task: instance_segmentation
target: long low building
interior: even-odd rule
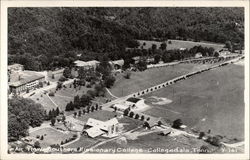
[[[15,93],[26,91],[28,89],[33,89],[40,84],[38,83],[40,82],[44,82],[45,80],[45,76],[41,74],[37,73],[33,71],[20,71],[22,72],[12,73],[14,74],[18,74],[18,79],[15,81],[13,81],[9,82],[9,86],[10,92]]]
[[[100,62],[95,60],[84,62],[86,61],[76,60],[74,63],[76,68],[82,67],[86,69],[94,69],[95,71],[96,67],[100,64]]]

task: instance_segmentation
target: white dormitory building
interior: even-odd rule
[[[76,60],[74,63],[76,68],[84,67],[82,68],[87,69],[94,69],[94,70],[99,66],[100,62],[96,60],[88,61],[84,62],[86,61]],[[109,63],[113,71],[121,70],[124,64],[124,60],[122,58],[121,60],[109,61]]]
[[[94,70],[99,66],[100,62],[95,60],[84,62],[86,61],[77,60],[73,63],[76,65],[74,66],[78,68],[83,67],[85,69],[94,69]]]
[[[113,118],[107,121],[103,121],[91,118],[89,118],[84,128],[83,133],[84,134],[92,138],[94,138],[100,136],[101,136],[105,137],[110,138],[118,136],[119,132],[119,123],[117,119],[115,118]]]
[[[15,64],[13,65],[9,65],[8,68],[8,86],[11,93],[19,93],[27,90],[28,89],[33,89],[40,84],[38,83],[40,82],[44,82],[45,80],[45,76],[34,71],[31,71],[23,70],[23,66],[19,64]]]

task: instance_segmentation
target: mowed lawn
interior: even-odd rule
[[[230,64],[230,65],[222,67],[196,75],[190,78],[155,92],[148,94],[143,98],[154,96],[167,98],[173,101],[172,103],[161,105],[157,105],[150,103],[150,97],[145,102],[152,106],[152,108],[144,112],[147,114],[158,117],[163,117],[164,119],[172,121],[180,117],[188,127],[201,131],[208,131],[210,128],[212,134],[217,134],[233,138],[243,139],[244,135],[244,67],[239,65]]]
[[[44,148],[48,147],[53,144],[59,144],[60,146],[61,141],[65,141],[65,140],[73,137],[73,133],[69,132],[67,133],[63,133],[59,131],[57,131],[51,128],[42,128],[44,129],[40,129],[31,133],[30,132],[30,136],[36,138],[37,135],[42,136],[43,134],[44,139],[42,140],[38,140],[42,148]]]
[[[74,88],[73,87],[69,88],[70,85],[69,84],[65,86],[68,88],[62,88],[61,90],[55,91],[55,89],[51,89],[51,90],[47,92],[49,93],[50,91],[56,92],[55,93],[55,96],[52,96],[48,97],[48,94],[47,95],[42,92],[38,94],[34,94],[33,96],[29,97],[30,98],[36,102],[42,104],[45,110],[46,109],[48,111],[54,109],[52,108],[56,109],[58,106],[61,111],[64,111],[66,106],[69,102],[74,100],[74,96],[79,95],[80,98],[83,94],[85,94],[89,89],[93,89],[91,88],[86,88],[85,86]]]
[[[112,112],[104,110],[100,110],[92,112],[91,112],[87,114],[81,115],[83,116],[79,117],[76,118],[82,121],[87,122],[88,119],[91,118],[98,119],[96,120],[106,121],[115,117],[116,116],[122,115],[120,113]]]
[[[171,50],[183,48],[189,49],[195,46],[199,46],[200,45],[204,47],[213,47],[216,51],[216,49],[220,49],[224,47],[224,44],[219,44],[207,42],[197,42],[189,41],[175,40],[169,40],[167,41],[167,50]],[[142,48],[147,49],[148,49],[152,47],[152,44],[156,44],[157,46],[157,48],[159,48],[162,42],[153,41],[139,40],[138,40],[141,46],[145,42],[146,45]],[[170,41],[171,41],[171,44],[168,43]]]
[[[156,133],[151,133],[146,135],[140,136],[136,139],[132,140],[127,139],[127,141],[122,143],[117,143],[117,141],[112,141],[104,144],[100,146],[98,146],[99,149],[104,148],[120,148],[124,149],[119,151],[115,153],[132,153],[144,153],[156,154],[163,153],[178,153],[176,154],[183,153],[188,153],[186,154],[194,153],[198,153],[194,151],[194,148],[198,149],[203,145],[209,146],[210,150],[211,149],[215,148],[202,140],[197,139],[188,137],[181,135],[172,137],[168,136],[163,136],[159,134],[162,132],[154,132]],[[155,150],[157,149],[163,149],[161,150]],[[140,150],[139,152],[137,151]]]
[[[88,148],[92,146],[94,144],[100,141],[97,139],[90,138],[86,136],[81,136],[79,140],[66,146],[65,148],[68,148],[75,149],[79,147]]]
[[[207,64],[203,65],[204,64],[178,64],[180,65],[176,65],[167,67],[148,69],[142,72],[132,72],[130,79],[125,79],[122,74],[118,74],[120,75],[116,76],[116,81],[114,85],[110,90],[114,95],[119,97],[128,95],[129,94],[136,92],[140,90],[145,89],[172,79],[176,77],[190,72],[194,70],[198,70],[200,67],[204,67],[208,65]]]

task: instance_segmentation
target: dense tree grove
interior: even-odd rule
[[[126,47],[134,48],[139,45],[136,39],[155,40],[177,39],[198,41],[202,40],[222,43],[231,42],[231,44],[240,44],[243,48],[244,34],[244,12],[243,8],[231,8],[227,7],[219,8],[151,8],[65,8],[60,7],[56,8],[9,8],[8,11],[8,58],[9,64],[14,63],[20,63],[24,65],[25,69],[40,70],[53,69],[57,67],[71,66],[76,59],[87,60],[100,60],[105,53],[111,60],[126,58],[124,54]],[[167,44],[161,44],[161,50],[165,50]],[[155,52],[155,46],[152,46],[152,52]],[[65,75],[70,75],[66,71]],[[230,47],[229,43],[226,44]]]
[[[13,99],[9,99],[8,102],[8,140],[11,141],[16,140],[20,138],[28,135],[27,129],[28,131],[29,126],[36,127],[36,126],[40,126],[43,121],[45,118],[45,111],[41,105],[42,104],[35,103],[33,100],[29,99],[20,98],[17,98]]]

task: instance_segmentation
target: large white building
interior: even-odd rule
[[[96,67],[100,64],[100,62],[95,60],[84,62],[86,61],[77,60],[74,62],[75,66],[75,67],[80,68],[78,67],[83,67],[85,69],[94,69],[95,71]]]
[[[34,71],[23,71],[13,72],[13,70],[11,74],[10,72],[10,79],[8,84],[9,86],[10,92],[15,93],[19,93],[27,90],[28,88],[29,90],[33,89],[39,85],[39,82],[44,82],[45,80],[45,76]]]
[[[94,138],[98,136],[102,136],[111,138],[112,137],[118,136],[118,127],[119,123],[117,119],[115,118],[113,118],[107,121],[102,121],[91,118],[89,118],[85,126],[83,133],[89,136],[90,137]]]

